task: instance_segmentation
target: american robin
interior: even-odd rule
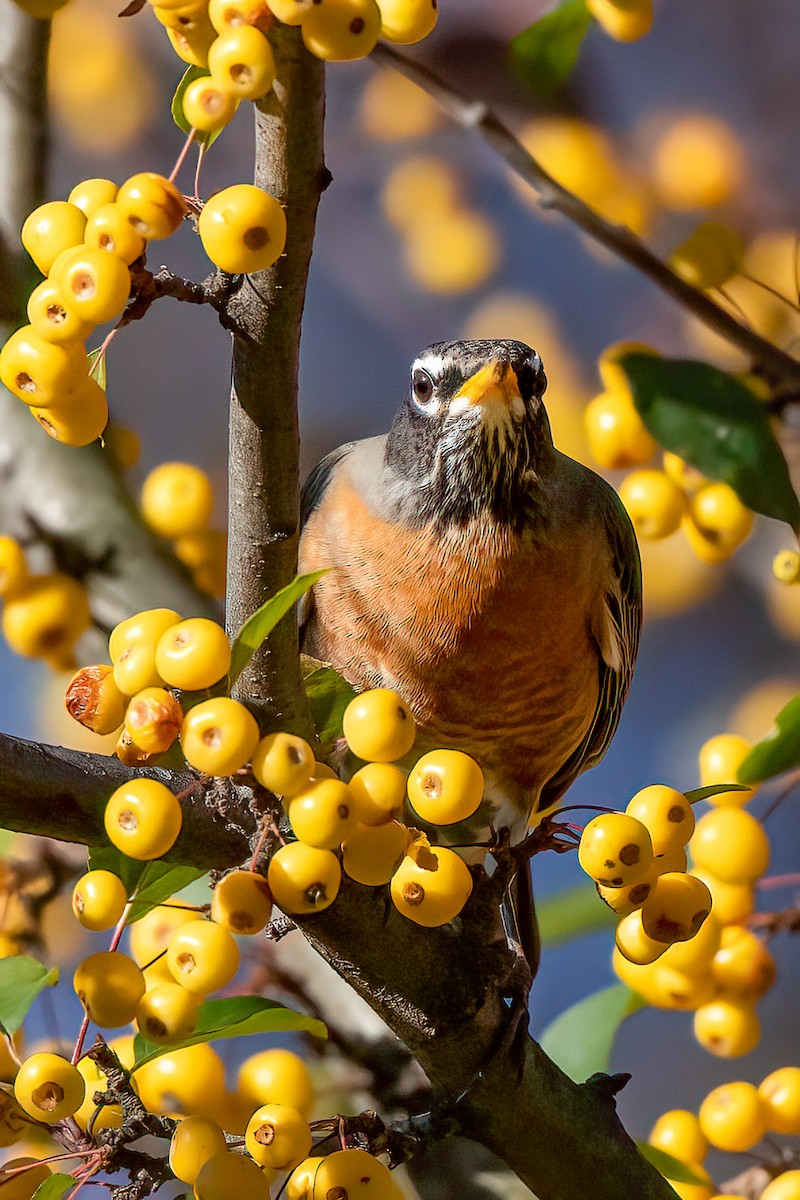
[[[304,621],[303,650],[335,666],[356,688],[391,687],[406,698],[419,724],[418,746],[449,746],[470,753],[482,766],[495,828],[509,827],[512,843],[522,839],[534,814],[554,804],[580,772],[598,763],[613,737],[631,678],[641,626],[640,558],[630,521],[614,490],[594,472],[555,449],[542,397],[547,383],[539,354],[512,339],[441,342],[425,349],[412,365],[409,391],[387,435],[345,444],[322,460],[306,482],[300,570],[332,568],[314,587]]]

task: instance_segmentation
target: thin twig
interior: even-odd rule
[[[582,229],[586,234],[640,271],[711,328],[777,377],[800,382],[800,363],[784,351],[742,324],[704,293],[684,281],[625,226],[612,224],[555,180],[530,153],[484,102],[468,99],[426,66],[407,57],[393,46],[380,42],[371,55],[378,63],[389,64],[433,97],[455,121],[487,142],[536,192],[542,208],[560,213]]]
[[[174,182],[185,160],[190,148],[196,137],[197,130],[193,128],[189,133],[182,149],[168,178],[169,183]]]

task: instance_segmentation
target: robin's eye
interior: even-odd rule
[[[543,372],[541,360],[538,355],[534,355],[532,359],[527,359],[521,366],[515,366],[515,372],[520,393],[524,401],[530,401],[534,395],[541,396],[546,388],[546,379]]]
[[[424,370],[420,368],[416,368],[413,373],[411,382],[413,398],[419,407],[426,409],[431,407],[434,396],[434,385],[431,376]]]

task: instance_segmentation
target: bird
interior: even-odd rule
[[[387,434],[347,443],[327,455],[312,471],[303,490],[299,568],[302,573],[329,568],[309,592],[302,615],[302,651],[335,667],[355,689],[392,688],[408,703],[419,728],[414,754],[429,746],[455,748],[473,756],[485,774],[485,803],[494,829],[507,829],[511,844],[521,841],[538,815],[554,807],[577,776],[601,760],[616,729],[632,677],[641,626],[641,569],[635,534],[618,494],[599,474],[555,449],[543,398],[547,382],[540,354],[521,341],[480,339],[434,343],[421,352],[411,366],[409,387]]]

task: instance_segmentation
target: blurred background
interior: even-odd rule
[[[460,337],[518,337],[540,350],[550,383],[546,398],[558,447],[591,464],[581,412],[600,387],[595,361],[606,345],[620,339],[646,342],[667,355],[703,357],[732,370],[745,362],[634,271],[594,247],[563,219],[546,217],[490,150],[442,117],[425,96],[367,61],[328,67],[327,160],[334,180],[321,202],[302,341],[301,418],[305,470],[340,442],[385,431],[404,392],[410,362],[431,341]],[[800,86],[796,0],[657,0],[653,32],[631,46],[614,43],[596,27],[587,35],[574,76],[557,102],[544,104],[509,67],[508,42],[542,12],[542,4],[520,0],[443,0],[436,34],[414,50],[466,94],[488,100],[554,173],[612,218],[630,224],[663,256],[709,216],[736,228],[747,240],[747,272],[797,297],[794,264],[800,192]],[[788,530],[759,517],[753,537],[728,562],[713,565],[699,561],[681,534],[644,546],[646,619],[637,673],[616,739],[601,766],[577,782],[570,800],[623,807],[638,788],[656,781],[688,789],[698,785],[697,751],[706,738],[726,730],[759,739],[785,700],[800,692],[800,590],[775,582],[770,561],[788,543]],[[98,175],[120,180],[141,169],[168,172],[184,141],[167,113],[182,68],[149,10],[120,22],[110,0],[72,0],[54,19],[51,63],[52,149],[47,198],[65,198],[78,180]],[[195,462],[209,472],[217,489],[216,525],[224,523],[229,344],[211,311],[164,301],[116,339],[108,354],[108,390],[113,419],[141,435],[142,457],[128,475],[135,491],[150,468],[170,459]],[[693,1040],[690,1014],[644,1010],[622,1028],[611,1065],[634,1075],[619,1100],[622,1117],[638,1138],[667,1107],[694,1107],[713,1085],[733,1077],[757,1081],[798,1053],[800,967],[788,934],[773,942],[780,980],[759,1006],[764,1034],[758,1048],[736,1063],[713,1058]],[[15,658],[0,643],[0,726],[9,733],[65,743],[76,736],[61,708],[64,682],[40,665]],[[547,950],[532,998],[532,1029],[538,1033],[565,1006],[612,981],[609,931]],[[202,193],[252,178],[252,112],[246,103],[206,158]],[[726,289],[756,327],[789,347],[798,333],[797,311],[741,278]],[[798,799],[792,795],[768,820],[775,874],[798,870]],[[209,269],[198,239],[187,229],[152,251],[150,261],[199,280]],[[545,896],[580,880],[574,856],[543,856],[535,864],[536,893]],[[79,930],[52,950],[62,962],[78,954]],[[789,905],[792,890],[768,893],[763,908]],[[760,815],[778,789],[765,787],[751,808]]]

